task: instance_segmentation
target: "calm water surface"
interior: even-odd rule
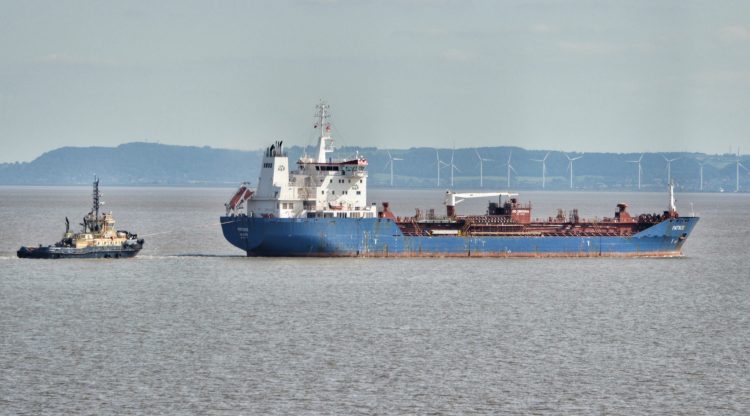
[[[750,261],[748,257],[750,195],[679,194],[678,206],[684,215],[692,208],[703,218],[687,244],[684,258],[654,259],[250,259],[224,241],[217,222],[231,189],[104,188],[106,207],[113,210],[119,226],[146,236],[146,248],[133,260],[59,261],[19,260],[13,256],[19,245],[56,242],[63,230],[65,215],[75,224],[89,210],[89,188],[0,188],[0,414],[405,414],[489,413],[512,414],[750,414]],[[612,215],[616,202],[629,201],[633,212],[661,212],[667,203],[664,194],[530,192],[520,198],[533,201],[536,217],[553,216],[556,208],[579,208],[583,217]],[[371,201],[389,200],[398,215],[412,215],[413,207],[442,209],[440,191],[372,191]],[[484,200],[459,205],[460,212],[484,212]]]

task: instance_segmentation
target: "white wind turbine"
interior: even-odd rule
[[[546,161],[550,153],[548,151],[544,157],[545,158],[539,159],[532,159],[532,161],[540,162],[542,165],[542,181],[543,179],[542,185],[543,189],[545,189],[546,175]]]
[[[437,176],[437,187],[440,187],[440,170],[445,167],[449,166],[451,166],[439,159],[439,152],[436,148],[436,156]]]
[[[735,192],[739,192],[739,183],[740,167],[741,167],[747,171],[748,171],[748,168],[743,165],[740,160],[740,155],[739,148],[738,148],[736,160],[736,187]]]
[[[510,189],[511,173],[512,170],[515,173],[517,173],[511,164],[512,153],[512,149],[509,153],[508,159],[506,164],[507,168],[507,176],[506,174],[507,182],[507,189]]]
[[[584,156],[583,155],[576,157],[572,158],[570,157],[566,154],[564,154],[568,160],[568,169],[570,173],[570,189],[573,189],[573,162],[576,160],[580,159]]]
[[[629,161],[626,162],[629,163],[635,163],[637,164],[638,172],[638,188],[640,191],[641,187],[641,175],[642,173],[641,162],[644,155],[642,153],[639,158],[640,159]]]
[[[667,184],[671,183],[672,178],[671,177],[671,163],[682,158],[679,157],[672,159],[665,158],[667,157],[663,155],[662,156],[667,163],[667,167],[668,179]]]
[[[447,166],[450,166],[451,176],[451,188],[455,187],[454,186],[454,171],[456,171],[460,172],[460,169],[457,168],[454,163],[454,155],[455,151],[453,150],[451,154],[450,164]]]
[[[398,158],[392,157],[390,151],[387,151],[388,157],[389,159],[385,166],[387,169],[390,165],[390,186],[393,187],[394,185],[394,167],[395,161],[403,161],[403,158]]]
[[[479,159],[479,187],[482,188],[484,187],[484,162],[490,162],[493,160],[491,159],[486,159],[479,155],[479,150],[475,149],[474,148],[474,153],[478,154],[477,155],[477,159]]]
[[[706,160],[702,160],[696,159],[697,163],[699,164],[700,182],[700,189],[701,193],[703,191],[704,183],[704,174],[703,176],[704,170],[704,165],[706,164]]]

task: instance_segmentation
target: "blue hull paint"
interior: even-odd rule
[[[448,257],[452,256],[501,257],[552,257],[639,256],[678,256],[687,238],[698,221],[699,217],[683,217],[666,220],[636,234],[624,237],[614,236],[404,236],[397,225],[390,219],[380,218],[264,218],[241,216],[226,216],[221,218],[224,236],[232,244],[245,252],[249,256],[316,256],[323,257],[346,256],[377,257]]]

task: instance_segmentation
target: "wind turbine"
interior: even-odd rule
[[[680,159],[680,157],[672,159],[665,158],[667,157],[663,155],[662,156],[667,163],[668,179],[667,183],[671,183],[671,162],[675,161]]]
[[[739,149],[738,147],[736,162],[736,187],[735,192],[739,192],[739,181],[740,167],[741,167],[747,171],[748,171],[748,168],[743,165],[740,160],[740,154]]]
[[[704,166],[706,162],[706,160],[702,160],[696,159],[697,163],[699,164],[700,176],[700,190],[702,193],[703,189],[704,182],[703,178],[703,174]]]
[[[545,158],[539,159],[532,159],[532,161],[541,162],[542,164],[542,178],[543,182],[542,185],[543,189],[545,189],[546,175],[546,161],[550,153],[548,151],[544,157]]]
[[[640,159],[629,161],[626,162],[629,163],[637,163],[638,173],[638,190],[642,189],[641,188],[641,177],[642,171],[641,166],[641,162],[644,155],[642,153],[639,158]]]
[[[482,158],[477,149],[475,149],[475,152],[479,160],[480,166],[480,187],[483,187],[483,162],[486,161],[492,161],[492,159]]]
[[[440,187],[440,170],[444,167],[450,166],[449,165],[441,160],[440,160],[439,156],[439,152],[436,148],[436,156],[437,176],[437,187]]]
[[[512,153],[512,149],[509,153],[508,159],[506,164],[507,166],[507,177],[506,175],[507,181],[507,188],[510,189],[510,180],[511,170],[515,173],[517,173],[511,164]]]
[[[454,186],[454,170],[460,172],[460,169],[457,168],[454,163],[454,156],[455,150],[452,150],[450,162],[451,163],[447,166],[450,166],[451,174],[451,188],[455,187]]]
[[[568,169],[570,172],[570,189],[573,189],[573,162],[576,160],[580,159],[584,156],[583,155],[576,157],[572,158],[570,157],[566,154],[564,154],[568,160]]]
[[[394,185],[394,167],[395,161],[401,161],[404,159],[402,158],[396,158],[392,157],[390,151],[387,151],[388,157],[389,159],[385,166],[387,169],[390,165],[390,186],[393,187]]]

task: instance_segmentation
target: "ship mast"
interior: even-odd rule
[[[670,181],[669,184],[669,208],[668,206],[670,216],[674,216],[675,215],[677,211],[675,202],[676,202],[674,194],[674,185],[673,181]]]
[[[100,198],[101,194],[99,192],[99,179],[95,174],[95,178],[93,184],[93,203],[92,210],[95,214],[95,218],[98,219],[99,217],[100,202]]]
[[[333,140],[330,135],[330,124],[328,120],[330,116],[329,110],[330,106],[325,101],[321,101],[316,107],[317,111],[315,116],[316,118],[316,128],[320,128],[320,134],[318,146],[318,150],[317,163],[326,163],[326,153],[333,151],[332,142]]]
[[[101,195],[99,191],[99,178],[95,175],[93,184],[92,199],[92,209],[90,213],[84,218],[84,226],[85,232],[97,232],[101,230],[101,222],[99,216],[99,211],[101,204],[100,199]]]

